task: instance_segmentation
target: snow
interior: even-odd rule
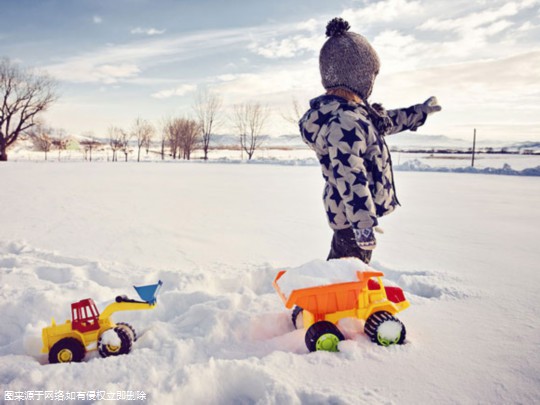
[[[377,331],[378,335],[384,339],[388,341],[396,341],[400,336],[402,328],[401,324],[398,322],[393,320],[391,321],[387,320],[381,324]]]
[[[118,335],[113,329],[110,329],[105,331],[105,332],[101,334],[101,344],[113,346],[120,347],[122,343],[119,336]]]
[[[288,298],[292,291],[298,289],[322,286],[331,284],[358,281],[357,272],[369,270],[369,268],[365,263],[358,259],[352,258],[326,261],[320,259],[311,261],[298,267],[289,270],[279,279],[277,283],[281,292]]]
[[[271,285],[279,270],[291,270],[327,257],[331,235],[323,215],[321,170],[316,166],[129,163],[39,163],[23,161],[0,164],[1,203],[0,216],[0,395],[25,391],[131,393],[144,392],[148,403],[310,403],[540,403],[540,320],[538,316],[540,192],[538,177],[396,171],[396,186],[402,207],[380,221],[385,235],[379,235],[372,267],[385,273],[385,281],[401,286],[412,306],[397,315],[407,328],[406,344],[385,348],[368,341],[360,321],[351,319],[339,323],[347,340],[339,344],[340,353],[307,353],[303,330],[293,330],[289,312]],[[164,283],[154,310],[116,313],[113,320],[132,324],[140,336],[129,355],[102,358],[94,351],[81,363],[48,365],[41,348],[41,330],[53,316],[58,324],[69,317],[70,303],[92,297],[101,311],[118,295],[137,296],[131,285],[150,285],[161,279]]]

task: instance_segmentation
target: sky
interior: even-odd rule
[[[283,118],[294,116],[293,101],[297,100],[303,110],[307,109],[309,100],[323,93],[318,65],[318,54],[325,40],[326,22],[337,16],[345,18],[353,31],[366,37],[380,55],[381,67],[370,102],[380,102],[388,109],[411,106],[435,95],[444,109],[417,131],[421,134],[470,139],[475,127],[479,138],[514,141],[540,141],[540,0],[452,0],[344,0],[296,0],[253,1],[249,0],[0,0],[2,23],[0,27],[0,55],[24,67],[45,71],[57,80],[60,98],[44,116],[46,123],[76,136],[90,132],[99,137],[106,137],[107,128],[114,125],[129,129],[138,116],[159,127],[167,116],[193,116],[194,95],[205,90],[218,94],[224,101],[218,133],[234,133],[231,116],[235,104],[258,101],[272,112],[263,132],[271,135],[298,134],[297,126]]]

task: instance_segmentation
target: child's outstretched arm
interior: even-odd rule
[[[431,97],[423,103],[406,108],[392,110],[388,110],[388,116],[391,120],[393,124],[392,128],[387,133],[388,135],[397,133],[405,130],[416,131],[418,127],[424,124],[428,115],[441,110],[441,106],[438,103],[436,97]]]

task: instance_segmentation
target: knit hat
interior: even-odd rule
[[[326,36],[329,37],[320,51],[319,64],[323,85],[326,90],[340,87],[348,89],[356,93],[364,100],[368,99],[372,91],[374,81],[379,71],[380,63],[377,53],[363,36],[349,31],[351,25],[341,18],[333,18],[326,27]]]

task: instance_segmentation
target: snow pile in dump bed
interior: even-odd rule
[[[357,272],[369,270],[369,267],[359,259],[351,258],[346,259],[342,259],[326,261],[320,260],[315,260],[298,267],[289,270],[279,279],[277,283],[282,293],[288,298],[293,290],[328,285],[338,283],[358,281]]]

